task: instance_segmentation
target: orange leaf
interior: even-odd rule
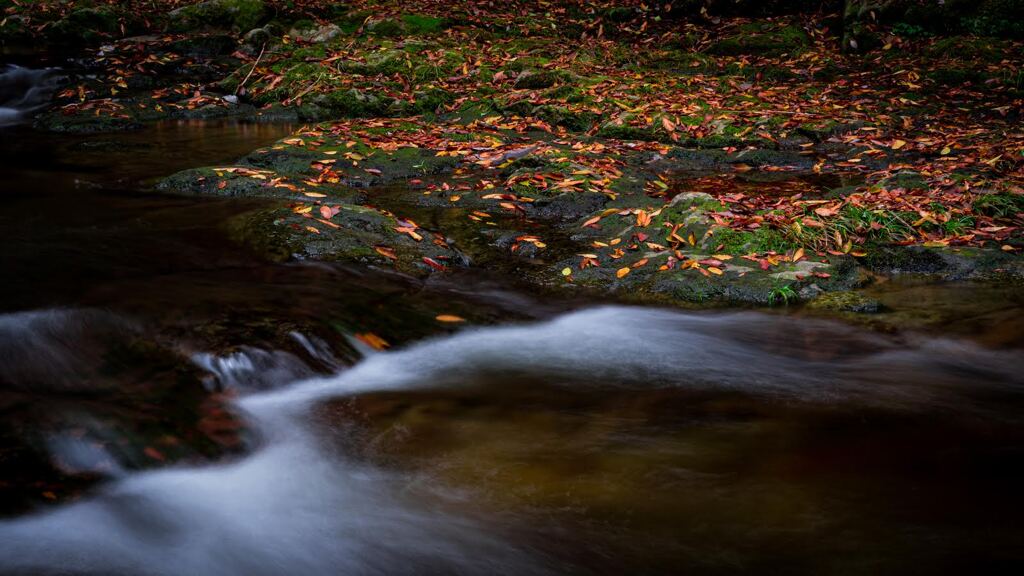
[[[356,338],[375,350],[382,350],[389,347],[389,343],[385,340],[375,334],[367,332],[369,333],[363,333],[355,334]]]
[[[456,323],[465,322],[464,318],[454,315],[443,314],[437,316],[436,320],[440,322],[452,323]]]

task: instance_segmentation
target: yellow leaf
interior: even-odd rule
[[[378,350],[382,350],[390,346],[387,341],[373,333],[361,333],[359,334],[355,334],[355,337],[372,348]]]
[[[561,274],[564,276],[569,276],[573,273],[570,267],[566,267],[562,269]]]
[[[805,253],[803,248],[802,247],[797,249],[792,258],[792,262],[796,262],[803,258]]]
[[[708,271],[716,275],[722,275],[724,271],[716,267],[712,266],[707,268]]]
[[[616,273],[617,278],[622,278],[630,273],[631,269],[629,267],[626,267],[619,269]]]
[[[892,146],[891,144],[892,149],[897,150],[903,147],[907,144],[906,141],[897,139],[897,140],[893,141]]]

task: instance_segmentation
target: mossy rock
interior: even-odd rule
[[[176,9],[169,14],[171,29],[178,31],[188,31],[207,27],[229,29],[240,31],[247,31],[258,27],[268,13],[264,0],[207,0],[200,3]]]
[[[71,12],[66,16],[49,27],[48,32],[50,37],[55,41],[63,43],[88,44],[93,43],[120,33],[119,15],[109,8],[81,8]]]
[[[776,56],[787,53],[791,54],[801,51],[806,48],[809,43],[809,38],[802,30],[794,26],[786,26],[779,28],[772,28],[770,24],[760,25],[755,23],[744,26],[737,35],[724,38],[714,43],[707,49],[707,53],[722,56],[735,56],[748,54],[770,56]]]
[[[514,85],[515,89],[530,89],[530,90],[551,88],[557,84],[567,82],[571,77],[567,72],[556,70],[548,70],[534,71],[526,70],[518,76]]]
[[[0,27],[0,45],[26,44],[33,39],[33,32],[26,22],[25,18],[15,14],[2,19],[3,24]]]
[[[948,60],[978,60],[997,63],[1006,56],[1007,43],[989,38],[981,38],[966,36],[955,36],[938,40],[926,49],[925,53],[930,57]]]
[[[425,34],[432,34],[441,32],[450,26],[450,22],[446,19],[432,16],[416,14],[406,14],[401,17],[401,23],[406,34],[414,35]]]
[[[413,94],[415,111],[423,114],[436,113],[440,111],[446,106],[456,100],[456,95],[442,88],[429,88],[429,89],[418,91]]]
[[[597,114],[588,110],[576,111],[570,109],[566,107],[553,105],[543,105],[533,108],[530,115],[532,115],[554,126],[563,127],[571,131],[583,132],[589,130],[598,121],[599,117]]]
[[[312,99],[313,103],[329,110],[337,117],[367,117],[390,116],[389,109],[392,103],[375,95],[354,88],[346,90],[339,90],[320,95]]]
[[[375,209],[356,205],[330,203],[338,211],[329,221],[332,225],[304,217],[288,207],[265,208],[243,213],[231,219],[226,226],[231,239],[254,250],[261,256],[272,261],[283,261],[291,259],[307,259],[368,264],[394,268],[410,274],[425,275],[437,271],[439,267],[463,266],[467,263],[457,251],[440,243],[435,243],[430,232],[418,228],[419,242],[407,234],[395,231],[404,224],[393,216]]]
[[[369,22],[366,27],[367,32],[377,36],[392,37],[435,34],[443,31],[450,25],[446,19],[431,16],[415,14],[407,14],[395,19],[384,19]]]
[[[660,141],[670,141],[668,134],[663,134],[658,130],[652,126],[634,126],[626,124],[622,124],[606,123],[600,127],[596,134],[597,137],[621,140]]]

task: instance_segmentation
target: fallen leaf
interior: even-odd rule
[[[437,315],[435,319],[440,322],[451,323],[456,323],[465,322],[465,319],[455,315],[443,314],[441,315]]]

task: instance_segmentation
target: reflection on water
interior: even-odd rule
[[[697,571],[713,573],[785,571],[874,573],[912,570],[952,574],[975,562],[994,567],[1021,561],[1018,482],[1023,479],[1020,406],[1024,390],[1019,355],[941,339],[908,344],[831,323],[755,314],[699,315],[635,308],[602,308],[573,313],[535,324],[467,330],[391,352],[374,353],[335,375],[294,382],[262,383],[274,389],[243,394],[234,405],[258,437],[250,455],[231,463],[129,474],[79,502],[0,524],[0,569],[10,573],[162,574],[597,573]],[[791,345],[800,340],[833,343],[823,351]]]

